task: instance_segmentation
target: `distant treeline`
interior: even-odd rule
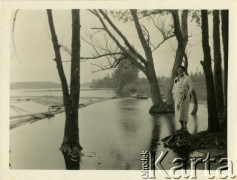
[[[115,80],[113,76],[110,77],[110,76],[108,73],[107,76],[103,78],[97,79],[93,79],[90,84],[90,88],[116,88],[116,84]]]
[[[111,77],[108,73],[107,76],[103,78],[95,79],[91,81],[90,86],[92,88],[116,88],[117,84],[116,80],[113,75]],[[197,73],[192,73],[189,75],[191,78],[193,82],[201,82],[205,83],[205,77],[203,73],[201,72]],[[169,81],[170,81],[170,77],[169,77],[161,76],[163,77],[158,77],[158,79],[161,84],[161,86],[165,83]],[[139,78],[136,83],[139,84],[148,85],[148,83],[147,78]]]
[[[193,85],[196,91],[198,98],[198,99],[202,100],[206,99],[206,91],[205,76],[203,72],[197,72],[195,73],[190,73],[189,77],[190,76],[193,82]],[[113,73],[110,77],[110,74],[103,78],[97,79],[92,80],[90,86],[92,88],[118,88],[117,85],[116,78],[115,80]],[[144,78],[138,78],[135,83],[134,81],[134,87],[131,89],[133,89],[131,93],[139,93],[144,94],[150,96],[150,89],[149,84],[147,78],[143,77]],[[168,93],[168,87],[170,83],[170,77],[160,76],[162,77],[158,77],[159,82],[162,93],[164,96],[165,98],[167,91]]]
[[[45,82],[39,81],[41,82],[15,82],[10,84],[10,89],[46,89],[61,88],[61,84],[59,83],[49,82]],[[91,83],[83,83],[82,82],[81,87],[89,87]]]
[[[40,89],[55,88],[61,88],[61,84],[52,82],[14,82],[16,83],[11,83],[10,85],[10,89]]]

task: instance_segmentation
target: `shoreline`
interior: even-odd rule
[[[11,96],[11,101],[20,102],[34,102],[43,105],[47,107],[48,105],[48,111],[39,112],[27,114],[22,114],[10,116],[9,120],[10,120],[9,124],[9,128],[10,130],[18,127],[25,124],[30,123],[34,123],[34,122],[48,118],[49,119],[53,117],[58,114],[62,113],[66,110],[64,110],[63,101],[61,96],[49,96],[45,95],[47,96]],[[105,101],[112,99],[116,99],[120,97],[112,96],[114,97],[81,97],[80,99],[79,108],[82,108],[87,106],[93,104]],[[206,104],[205,101],[200,100],[198,103],[204,105],[202,104]],[[11,104],[11,108],[17,108]],[[50,107],[54,107],[55,108],[50,110]],[[18,109],[23,110],[19,108],[18,108]]]
[[[121,170],[136,169],[140,167],[140,152],[156,147],[157,151],[166,150],[166,148],[162,142],[162,139],[177,129],[176,126],[178,123],[174,121],[174,114],[154,117],[152,117],[146,112],[150,105],[150,101],[137,100],[133,98],[124,98],[112,101],[105,101],[113,98],[111,97],[105,99],[101,98],[91,102],[87,99],[89,104],[93,104],[98,102],[98,104],[80,110],[80,142],[83,148],[80,165],[82,170]],[[11,151],[10,166],[11,169],[20,169],[24,168],[31,169],[65,169],[65,163],[61,151],[58,150],[63,138],[63,134],[65,118],[64,114],[60,114],[50,120],[46,119],[37,123],[27,124],[10,132],[10,137],[12,140],[10,146]],[[202,122],[195,119],[189,119],[194,124],[190,126],[190,132],[194,132],[196,127],[195,122],[198,122],[198,132],[205,130]],[[170,161],[166,161],[165,168],[169,169],[174,166]],[[206,152],[199,152],[192,154],[192,157],[203,156]],[[169,148],[171,157],[181,157]],[[127,145],[133,143],[131,150],[127,151]],[[199,110],[204,111],[205,106],[201,105]],[[112,113],[100,113],[105,109]],[[210,155],[213,156],[219,155],[219,151]],[[17,104],[23,106],[25,102]],[[200,165],[197,169],[204,169]],[[166,126],[171,123],[173,126]],[[128,113],[131,117],[127,118]],[[203,119],[201,115],[198,118]]]
[[[34,97],[27,97],[27,99],[21,99],[18,101],[31,101],[39,103],[49,107],[48,110],[48,111],[36,113],[25,114],[20,115],[10,116],[10,120],[9,125],[10,130],[18,127],[27,123],[34,123],[34,122],[48,118],[49,119],[53,117],[58,114],[62,113],[65,111],[63,106],[62,101],[58,101],[50,104],[50,100],[56,98],[58,99],[63,97],[50,96],[47,96],[49,102],[40,101],[36,101],[36,99],[38,100],[46,97],[44,96],[37,97],[32,96]],[[86,107],[86,106],[94,104],[112,99],[115,99],[115,97],[100,97],[102,98],[96,97],[82,97],[81,100],[88,100],[82,103],[79,103],[79,108]],[[57,109],[51,109],[50,111],[50,107],[53,107]],[[19,97],[17,98],[25,98],[23,97],[17,96]]]

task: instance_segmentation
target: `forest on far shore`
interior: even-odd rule
[[[116,71],[111,75],[107,74],[104,78],[95,79],[90,82],[81,84],[81,87],[100,88],[114,88],[118,90],[116,92],[118,96],[125,97],[129,96],[133,94],[142,94],[151,97],[149,83],[146,77],[138,77],[138,71],[132,72],[136,74],[135,77],[132,77],[130,68],[128,69],[123,68],[122,73],[124,75],[116,75],[120,77],[115,78]],[[10,89],[44,89],[61,88],[61,84],[60,83],[48,82],[15,82],[10,84]],[[195,73],[190,73],[190,77],[192,78],[194,88],[195,88],[199,100],[206,100],[206,90],[205,77],[204,73],[200,71]],[[167,94],[169,86],[170,81],[170,77],[160,76],[162,77],[158,77],[163,97],[165,98]]]
[[[138,77],[138,71],[136,75],[136,71],[135,73],[135,77],[131,75],[132,68],[123,68],[123,72],[118,75],[117,74],[119,67],[118,67],[112,75],[107,74],[104,78],[100,78],[92,80],[90,84],[90,88],[116,88],[117,90],[117,95],[124,97],[131,96],[129,95],[136,94],[142,94],[151,97],[149,83],[146,77]],[[194,73],[191,72],[189,76],[190,76],[193,82],[193,85],[196,91],[198,99],[201,100],[206,100],[206,89],[205,76],[203,72],[199,71]],[[160,82],[160,86],[162,94],[165,100],[166,98],[169,86],[171,79],[170,77],[160,76],[162,77],[157,77],[159,82]],[[119,78],[115,76],[120,76]]]

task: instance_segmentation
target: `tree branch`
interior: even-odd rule
[[[174,33],[178,42],[178,43],[181,48],[183,52],[183,55],[185,59],[185,62],[188,62],[188,58],[186,53],[185,50],[188,39],[188,37],[186,37],[184,38],[180,27],[180,23],[179,19],[178,10],[171,10],[171,12],[174,22],[174,28],[175,32]],[[183,21],[185,21],[184,16],[187,16],[187,9],[185,12],[184,10],[182,14],[183,18]],[[187,27],[182,27],[182,30],[185,32],[183,33],[187,33]]]
[[[153,23],[153,24],[159,31],[162,35],[164,40],[166,36],[165,35],[164,29],[160,28],[158,24],[158,22],[160,18],[158,16],[157,23],[155,21],[153,17],[149,16],[151,19]]]
[[[82,37],[81,38],[82,40],[88,44],[93,47],[94,50],[97,54],[98,56],[100,54],[96,48],[98,46],[94,44],[96,43],[93,41],[93,36],[90,36],[90,38],[91,42],[88,41]]]
[[[17,51],[16,48],[14,34],[15,28],[16,18],[19,11],[20,10],[16,10],[14,14],[13,22],[12,27],[12,34],[13,48],[17,59],[20,61],[18,57]]]
[[[162,27],[163,28],[159,27],[158,23],[159,17],[157,20],[157,24],[155,21],[153,17],[149,16],[151,19],[153,23],[153,24],[158,30],[161,34],[163,38],[163,40],[155,46],[153,45],[154,50],[153,48],[152,52],[153,52],[157,49],[167,40],[175,36],[176,35],[172,34],[170,36],[171,31],[175,28],[172,27],[169,31],[168,29],[168,32],[165,32],[164,27],[164,22]]]
[[[137,18],[139,20],[144,18],[149,17],[152,15],[160,14],[168,10],[144,10],[142,11],[141,11],[138,13],[142,15],[141,16]],[[135,20],[131,17],[126,16],[127,14],[122,13],[121,15],[120,11],[121,11],[120,9],[118,13],[115,12],[117,11],[112,11],[111,13],[114,17],[118,17],[119,20],[123,20],[125,22],[132,22]],[[129,11],[127,10],[126,10],[127,12]],[[113,13],[114,12],[116,13]]]
[[[144,36],[142,30],[141,26],[138,20],[137,14],[137,10],[130,10],[131,13],[134,19],[134,21],[137,31],[138,35],[144,51],[146,56],[147,61],[153,61],[152,53],[149,45],[146,41]]]
[[[103,43],[93,42],[98,39],[92,37],[94,36],[89,36],[90,40],[91,41],[88,41],[84,39],[83,40],[91,46],[93,47],[96,53],[96,55],[94,55],[91,57],[81,57],[81,61],[85,61],[91,59],[99,59],[103,57],[107,59],[110,64],[111,64],[110,60],[111,58],[116,59],[117,54],[118,55],[122,55],[123,53],[123,51],[122,53],[117,45],[116,46],[115,48],[113,45],[115,43],[109,43],[108,36],[107,38],[106,33],[104,37],[105,39],[105,43],[104,48],[102,44]]]
[[[141,71],[145,73],[145,68],[142,64],[138,62],[136,58],[133,57],[137,55],[138,54],[134,55],[130,54],[130,52],[128,52],[126,48],[121,45],[121,44],[117,39],[110,31],[105,23],[99,14],[99,13],[94,10],[93,13],[99,20],[104,28],[106,32],[107,32],[110,37],[117,45],[126,57],[130,59],[134,65],[138,67]],[[111,23],[113,24],[112,21]],[[91,13],[91,10],[90,11]]]
[[[115,25],[110,19],[107,15],[107,14],[102,11],[104,10],[99,10],[99,11],[111,26],[116,32],[123,40],[128,48],[130,49],[133,54],[135,54],[138,58],[139,59],[140,59],[142,63],[146,66],[147,63],[145,58],[135,50],[133,46],[129,43],[127,39]]]
[[[121,57],[117,59],[115,59],[117,60],[112,63],[109,64],[111,65],[105,66],[104,66],[92,63],[91,64],[100,68],[101,69],[94,71],[90,71],[93,73],[97,72],[111,69],[117,67],[119,63],[123,60],[128,59],[125,57]]]
[[[89,57],[81,57],[81,60],[86,60],[97,59],[107,56],[121,55],[124,54],[122,52],[118,52],[116,53],[111,53],[101,54],[97,56]]]
[[[60,43],[58,44],[60,48],[61,48],[70,55],[72,55],[71,51],[67,46]]]
[[[150,34],[146,27],[144,25],[143,27],[146,32],[147,36],[148,36],[146,41],[147,41],[148,46],[150,46]]]
[[[153,52],[157,49],[165,42],[169,39],[175,36],[176,35],[173,35],[169,36],[164,39],[155,47],[154,48],[152,51]]]
[[[53,16],[52,14],[52,10],[47,10],[48,19],[49,23],[50,30],[52,37],[52,41],[54,49],[55,55],[55,59],[57,66],[58,72],[62,86],[63,92],[64,104],[65,108],[67,104],[69,99],[69,93],[68,86],[66,78],[63,67],[62,62],[60,51],[60,45],[59,45],[56,33],[54,26]]]

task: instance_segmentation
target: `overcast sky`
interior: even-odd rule
[[[47,81],[58,82],[60,81],[58,76],[55,62],[52,60],[55,58],[49,30],[47,15],[45,10],[22,10],[18,12],[15,24],[14,34],[15,48],[11,47],[11,82],[32,81]],[[156,72],[158,76],[170,76],[176,47],[176,39],[172,38],[163,44],[159,49],[155,51],[153,55],[155,63]],[[193,35],[189,39],[188,51],[189,61],[189,72],[196,72],[196,70],[202,70],[202,66],[200,65],[200,61],[203,57],[201,45],[201,28],[193,21],[192,23],[189,18],[189,35]],[[71,37],[71,12],[67,10],[57,10],[53,12],[55,26],[59,41],[60,42],[70,47]],[[127,23],[113,19],[116,24],[138,51],[143,54],[142,48],[136,32],[135,27],[133,22]],[[81,36],[85,38],[94,31],[90,28],[101,26],[97,19],[92,14],[85,10],[81,10]],[[94,73],[90,72],[99,68],[90,64],[93,61],[88,61],[81,63],[81,83],[88,82],[94,79],[104,77],[107,73],[111,74],[112,70]],[[151,34],[151,38],[154,43],[161,41],[162,36],[152,24],[151,22],[144,19],[141,23],[145,25]],[[94,53],[92,47],[82,41],[81,50],[81,56],[85,57],[90,56]],[[64,63],[65,69],[65,73],[69,79],[69,63]],[[62,52],[63,60],[70,60],[70,56],[66,53]],[[103,33],[96,35],[99,41],[103,42]],[[103,61],[93,60],[94,63],[103,63]],[[169,24],[169,17],[166,17],[166,23]],[[139,76],[144,76],[141,72]]]

